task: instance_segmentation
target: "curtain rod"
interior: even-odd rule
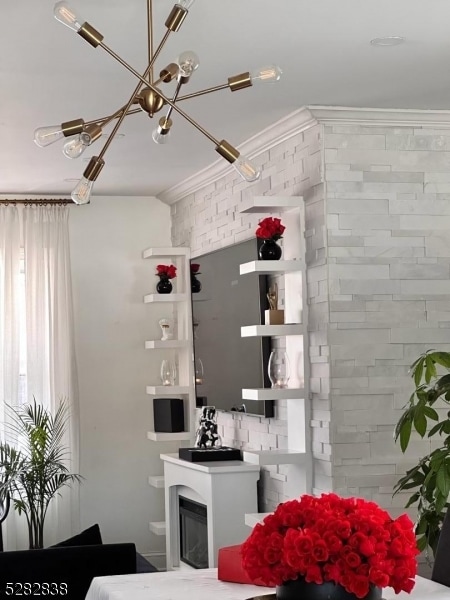
[[[0,199],[0,204],[24,204],[26,205],[31,204],[35,204],[43,206],[50,204],[64,205],[69,204],[75,204],[72,199],[12,199]]]

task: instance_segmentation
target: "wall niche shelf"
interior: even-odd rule
[[[283,212],[299,206],[303,202],[303,197],[299,196],[293,196],[289,197],[281,196],[254,196],[248,199],[239,210],[240,213],[272,213]]]
[[[242,389],[242,400],[249,400],[263,401],[274,400],[293,400],[305,398],[305,392],[304,388],[290,389],[292,388],[283,388],[279,389],[275,388],[256,388],[254,389]]]
[[[183,293],[172,293],[168,294],[149,294],[144,296],[144,303],[154,303],[161,302],[165,303],[178,302],[187,302],[188,298],[187,294]]]
[[[160,521],[162,522],[149,522],[149,530],[153,533],[158,536],[165,536],[166,532],[166,525],[165,521]]]
[[[161,432],[147,431],[147,439],[158,442],[177,441],[189,441],[191,438],[191,434],[185,431],[181,432],[173,432],[165,433]]]
[[[149,395],[174,396],[175,395],[189,394],[190,390],[189,386],[170,385],[166,386],[146,386],[146,393]]]
[[[148,477],[148,481],[149,485],[155,488],[162,489],[164,488],[164,478],[163,474],[158,476],[150,476]]]
[[[187,340],[175,340],[171,339],[173,340],[168,340],[164,341],[160,340],[150,340],[145,342],[145,349],[173,349],[184,348],[188,346]]]
[[[240,275],[255,273],[262,275],[268,275],[272,274],[275,275],[279,273],[281,274],[291,272],[300,271],[303,266],[303,262],[300,260],[257,260],[241,264],[240,267]]]
[[[294,324],[270,325],[254,325],[241,327],[241,337],[256,337],[260,336],[273,337],[281,336],[300,335],[304,334],[304,327],[302,323],[296,323]]]

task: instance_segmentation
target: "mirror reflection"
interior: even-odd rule
[[[270,348],[270,338],[251,337],[241,338],[241,326],[263,323],[263,312],[266,307],[267,277],[252,273],[241,276],[238,271],[241,264],[258,259],[258,240],[253,239],[197,257],[191,261],[191,279],[194,273],[196,282],[192,287],[196,394],[198,406],[215,406],[217,410],[245,412],[262,416],[273,416],[273,402],[262,402],[242,399],[242,389],[270,387],[267,370]]]

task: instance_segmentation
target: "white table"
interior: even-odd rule
[[[101,577],[93,579],[85,600],[244,600],[251,597],[274,593],[275,589],[263,587],[222,582],[217,579],[217,569],[174,571],[157,573]],[[397,596],[391,588],[385,588],[383,595],[384,600],[450,600],[450,588],[417,576],[415,588],[411,594],[401,593]]]

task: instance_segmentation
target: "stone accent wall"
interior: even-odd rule
[[[404,457],[393,439],[393,429],[414,387],[407,368],[418,355],[428,348],[448,350],[450,339],[450,185],[449,163],[450,129],[438,130],[425,127],[386,127],[337,124],[325,127],[324,147],[327,217],[329,298],[330,302],[329,329],[333,434],[333,488],[339,493],[360,495],[375,500],[395,514],[403,512],[405,495],[392,498],[393,485],[417,457],[430,452],[430,441],[416,437]]]
[[[450,339],[450,150],[450,121],[446,115],[424,111],[415,115],[360,109],[317,110],[317,122],[303,133],[258,156],[263,169],[263,179],[252,187],[230,175],[172,205],[173,245],[190,245],[196,255],[252,237],[259,215],[241,215],[235,211],[247,195],[303,195],[305,199],[305,230],[308,295],[312,449],[314,458],[314,493],[332,490],[345,495],[359,495],[376,501],[396,515],[404,511],[405,495],[392,497],[393,486],[408,467],[432,448],[432,443],[414,436],[405,456],[393,441],[393,429],[414,387],[407,368],[420,353],[429,348],[448,350]],[[280,402],[275,420],[225,414],[221,416],[225,441],[241,447],[268,448],[286,446],[286,407]],[[263,510],[269,510],[286,498],[287,468],[282,466],[263,469]],[[396,125],[414,119],[424,125]],[[447,125],[427,125],[427,121],[441,121]]]
[[[322,128],[318,123],[310,128],[258,156],[254,160],[262,169],[262,179],[255,184],[247,184],[233,171],[212,184],[182,199],[171,207],[172,225],[172,240],[174,246],[185,245],[190,247],[194,257],[213,250],[252,238],[259,220],[266,215],[260,214],[239,214],[238,210],[248,197],[261,195],[305,196],[307,256],[310,299],[313,322],[309,350],[314,381],[313,406],[313,428],[321,431],[313,436],[314,443],[316,478],[324,488],[331,489],[331,462],[329,438],[330,410],[328,400],[328,370],[324,368],[328,360],[326,337],[321,318],[327,303],[325,261],[325,235],[324,200],[322,180]],[[286,405],[281,401],[277,405],[275,418],[269,419],[241,414],[219,413],[219,423],[224,443],[242,448],[261,449],[287,448]],[[285,488],[288,475],[287,465],[265,467],[262,471],[261,511],[270,511],[287,498]]]

